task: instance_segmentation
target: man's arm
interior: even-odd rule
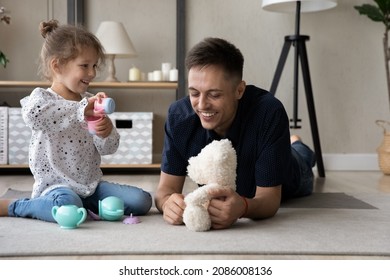
[[[184,199],[182,192],[185,180],[185,176],[176,176],[165,173],[161,171],[160,179],[155,196],[155,204],[157,208],[163,215],[165,221],[171,224],[183,224],[183,214],[185,206]]]
[[[273,217],[277,212],[280,206],[281,198],[281,185],[273,187],[257,187],[255,197],[252,199],[247,199],[248,205],[248,210],[245,217],[253,219],[263,219]]]

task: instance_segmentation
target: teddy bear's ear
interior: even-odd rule
[[[205,168],[205,164],[201,162],[199,157],[191,157],[188,162],[189,162],[189,165],[187,167],[187,173],[188,177],[196,183],[199,184],[206,184],[207,182],[206,183],[205,173],[203,169]]]
[[[203,148],[200,153],[196,156],[191,157],[188,161],[187,172],[188,176],[196,183],[202,185],[212,183],[217,183],[223,185],[235,185],[236,165],[236,153],[229,139],[224,139],[222,140],[215,140]]]

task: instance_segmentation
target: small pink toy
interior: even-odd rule
[[[124,224],[137,224],[141,222],[139,218],[135,216],[132,215],[132,212],[129,217],[125,218],[123,221]]]
[[[96,133],[96,125],[102,118],[103,120],[103,116],[89,116],[85,118],[87,122],[87,128],[90,134],[95,135]]]
[[[101,98],[99,103],[99,100],[96,100],[94,104],[94,112],[97,114],[110,114],[114,112],[115,110],[115,103],[113,99],[111,98]]]
[[[87,211],[89,215],[93,220],[97,221],[101,220],[100,216],[97,214],[96,214],[90,210],[88,208]]]

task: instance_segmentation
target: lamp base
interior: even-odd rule
[[[120,82],[117,78],[112,76],[108,76],[104,81],[105,82]]]
[[[109,65],[108,72],[109,74],[105,81],[106,82],[119,82],[119,80],[115,77],[116,71],[114,62],[115,56],[116,55],[108,55],[108,59]]]

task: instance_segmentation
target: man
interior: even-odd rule
[[[239,50],[233,45],[225,40],[217,38],[207,38],[190,49],[186,59],[186,66],[188,70],[188,84],[189,96],[175,102],[170,106],[165,127],[165,136],[160,178],[155,198],[156,206],[167,223],[175,225],[183,224],[183,212],[186,206],[182,192],[189,158],[198,154],[204,146],[213,141],[225,138],[230,139],[237,153],[237,165],[236,192],[232,190],[224,190],[209,192],[213,198],[208,207],[213,229],[228,228],[241,217],[256,219],[270,218],[279,210],[281,199],[311,194],[313,187],[313,175],[312,168],[315,163],[315,155],[296,135],[290,138],[288,117],[282,104],[270,93],[262,89],[248,85],[242,79],[244,58]]]

